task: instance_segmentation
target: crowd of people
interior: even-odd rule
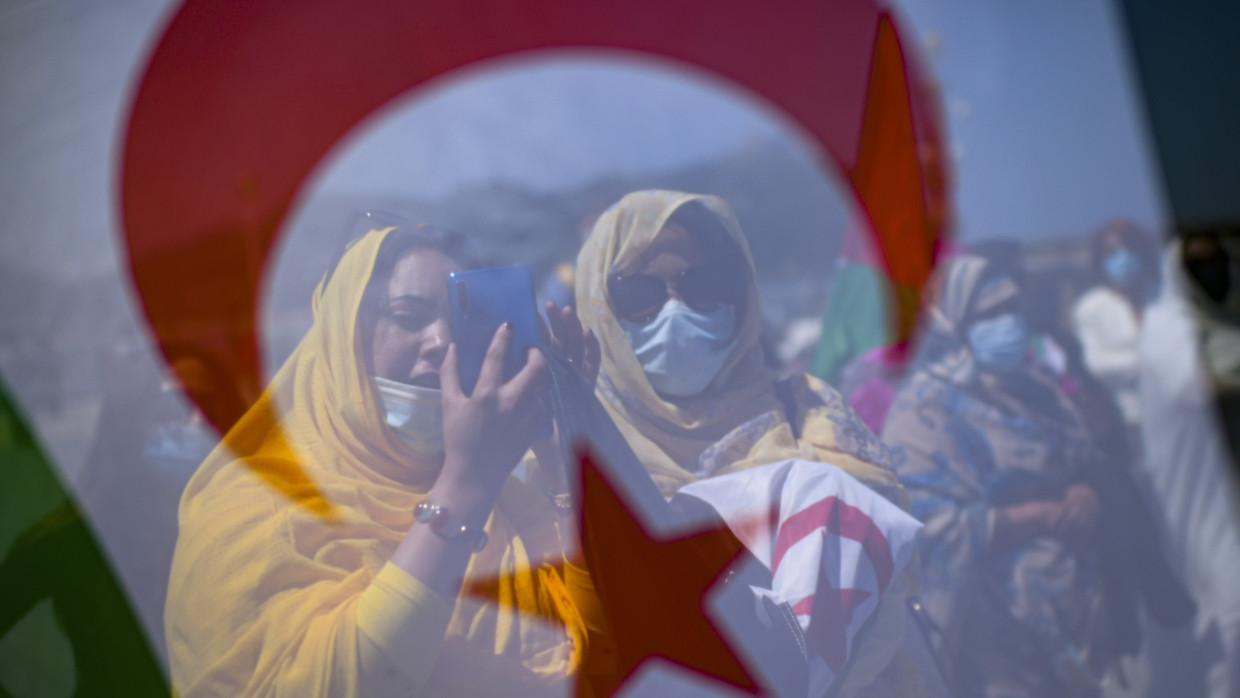
[[[502,370],[513,328],[497,328],[473,391],[462,388],[452,327],[447,275],[481,265],[468,238],[428,226],[385,225],[351,240],[313,293],[314,323],[256,402],[244,407],[208,356],[179,352],[160,391],[187,390],[198,410],[177,401],[143,403],[146,430],[110,444],[180,498],[178,517],[137,525],[146,583],[131,591],[144,616],[162,618],[171,681],[178,695],[609,695],[634,679],[630,628],[658,626],[639,609],[617,613],[613,588],[581,528],[591,526],[560,400],[547,395],[567,366],[663,500],[680,507],[689,493],[761,564],[738,624],[761,637],[730,644],[760,693],[846,696],[1158,696],[1170,686],[1207,696],[1240,696],[1240,530],[1225,407],[1240,385],[1240,261],[1230,240],[1199,235],[1159,253],[1154,237],[1122,222],[1102,227],[1091,248],[1094,284],[1051,322],[1030,307],[1036,295],[1016,244],[962,244],[941,257],[913,337],[895,337],[887,320],[882,266],[855,229],[846,243],[808,373],[772,366],[750,242],[727,202],[709,195],[654,190],[630,193],[592,219],[574,264],[554,271],[555,299],[542,308],[544,340],[514,376]],[[87,507],[130,506],[112,473],[88,472]],[[738,524],[724,500],[770,514]],[[916,532],[916,554],[900,552],[901,531]],[[816,482],[808,505],[789,483]],[[234,424],[217,443],[205,422]],[[133,408],[123,401],[102,410],[103,421]],[[827,470],[858,486],[833,486]]]
[[[961,245],[942,260],[929,292],[916,342],[878,341],[858,347],[839,369],[840,387],[892,450],[894,469],[910,496],[913,513],[926,524],[921,540],[924,606],[941,661],[958,695],[1240,695],[1235,617],[1240,592],[1230,581],[1240,572],[1235,461],[1227,444],[1233,437],[1238,311],[1232,293],[1237,265],[1226,240],[1200,234],[1172,244],[1160,257],[1156,238],[1126,221],[1111,221],[1095,232],[1090,250],[1092,284],[1064,307],[1046,307],[1055,290],[1030,280],[1017,242],[993,241]]]

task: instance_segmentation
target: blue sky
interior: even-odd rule
[[[1148,140],[1116,3],[1099,0],[1052,0],[1030,3],[983,0],[905,0],[902,4],[913,29],[923,39],[932,34],[938,47],[928,51],[930,63],[942,82],[953,141],[957,146],[958,206],[964,237],[1005,236],[1030,237],[1048,233],[1080,232],[1111,216],[1124,215],[1151,226],[1163,221],[1165,208]]]

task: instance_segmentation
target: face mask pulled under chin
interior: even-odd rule
[[[709,312],[698,312],[678,300],[669,300],[654,318],[644,323],[625,320],[619,321],[639,362],[652,386],[660,394],[675,397],[689,397],[703,392],[718,374],[735,344],[735,308],[727,304]]]
[[[386,414],[386,423],[411,449],[420,455],[430,458],[438,457],[444,450],[441,390],[410,385],[375,376],[375,383]]]

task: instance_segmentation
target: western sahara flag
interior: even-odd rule
[[[909,563],[921,523],[834,466],[802,460],[787,461],[693,483],[681,491],[709,502],[750,552],[773,572],[772,589],[756,591],[791,606],[806,636],[806,648],[810,661],[810,695],[824,695],[842,671],[868,622],[871,626],[867,632],[866,656],[891,658],[904,633],[884,631],[890,623],[904,622],[902,572]]]
[[[6,564],[0,603],[6,633],[0,633],[0,685],[19,694],[143,695],[168,691],[148,640],[159,635],[158,613],[142,612],[146,635],[130,610],[146,562],[161,562],[110,518],[175,504],[175,497],[156,496],[149,480],[130,482],[131,506],[91,508],[89,518],[64,485],[77,473],[72,444],[79,436],[45,423],[32,396],[43,379],[8,355],[18,338],[36,343],[32,352],[62,367],[84,367],[119,338],[137,346],[189,343],[222,351],[231,374],[258,389],[256,294],[285,216],[312,170],[359,122],[408,90],[487,59],[558,46],[624,48],[701,68],[765,97],[804,127],[868,213],[893,283],[913,292],[928,274],[935,244],[943,234],[948,188],[935,90],[910,59],[886,3],[856,0],[834,3],[791,2],[772,7],[743,2],[600,2],[583,11],[571,2],[483,3],[467,14],[451,4],[382,0],[362,11],[342,0],[295,3],[124,0],[75,14],[52,2],[27,3],[4,15],[8,63],[26,66],[0,81],[7,111],[1,140],[15,174],[4,188],[12,240],[3,259],[23,272],[53,263],[58,279],[104,274],[106,293],[92,293],[77,316],[36,301],[57,295],[14,273],[7,276],[12,322],[0,361],[15,397],[2,399],[4,436],[0,441],[0,557]],[[61,321],[64,337],[35,336],[26,326],[44,327],[44,315]],[[104,314],[121,332],[105,332],[82,318]],[[82,396],[84,371],[68,370],[62,378]],[[694,41],[685,41],[685,16],[698,18]],[[111,301],[134,304],[118,313],[99,312]],[[8,667],[29,678],[25,684],[8,683]],[[32,438],[28,425],[37,425],[43,445]],[[158,358],[146,373],[164,373]],[[378,44],[403,57],[370,50]]]

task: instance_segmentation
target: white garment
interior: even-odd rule
[[[1073,306],[1072,315],[1074,330],[1082,345],[1084,363],[1091,373],[1114,394],[1125,421],[1132,426],[1138,424],[1141,418],[1138,379],[1140,374],[1138,352],[1140,321],[1129,301],[1119,292],[1107,286],[1098,286],[1084,293]]]
[[[1146,469],[1169,530],[1171,558],[1178,562],[1186,582],[1199,606],[1197,633],[1199,638],[1216,633],[1223,653],[1208,670],[1207,682],[1210,696],[1240,697],[1240,518],[1229,449],[1215,408],[1212,380],[1203,361],[1203,327],[1178,265],[1178,245],[1168,252],[1166,284],[1160,298],[1147,309],[1139,347],[1141,376],[1140,389]]]

